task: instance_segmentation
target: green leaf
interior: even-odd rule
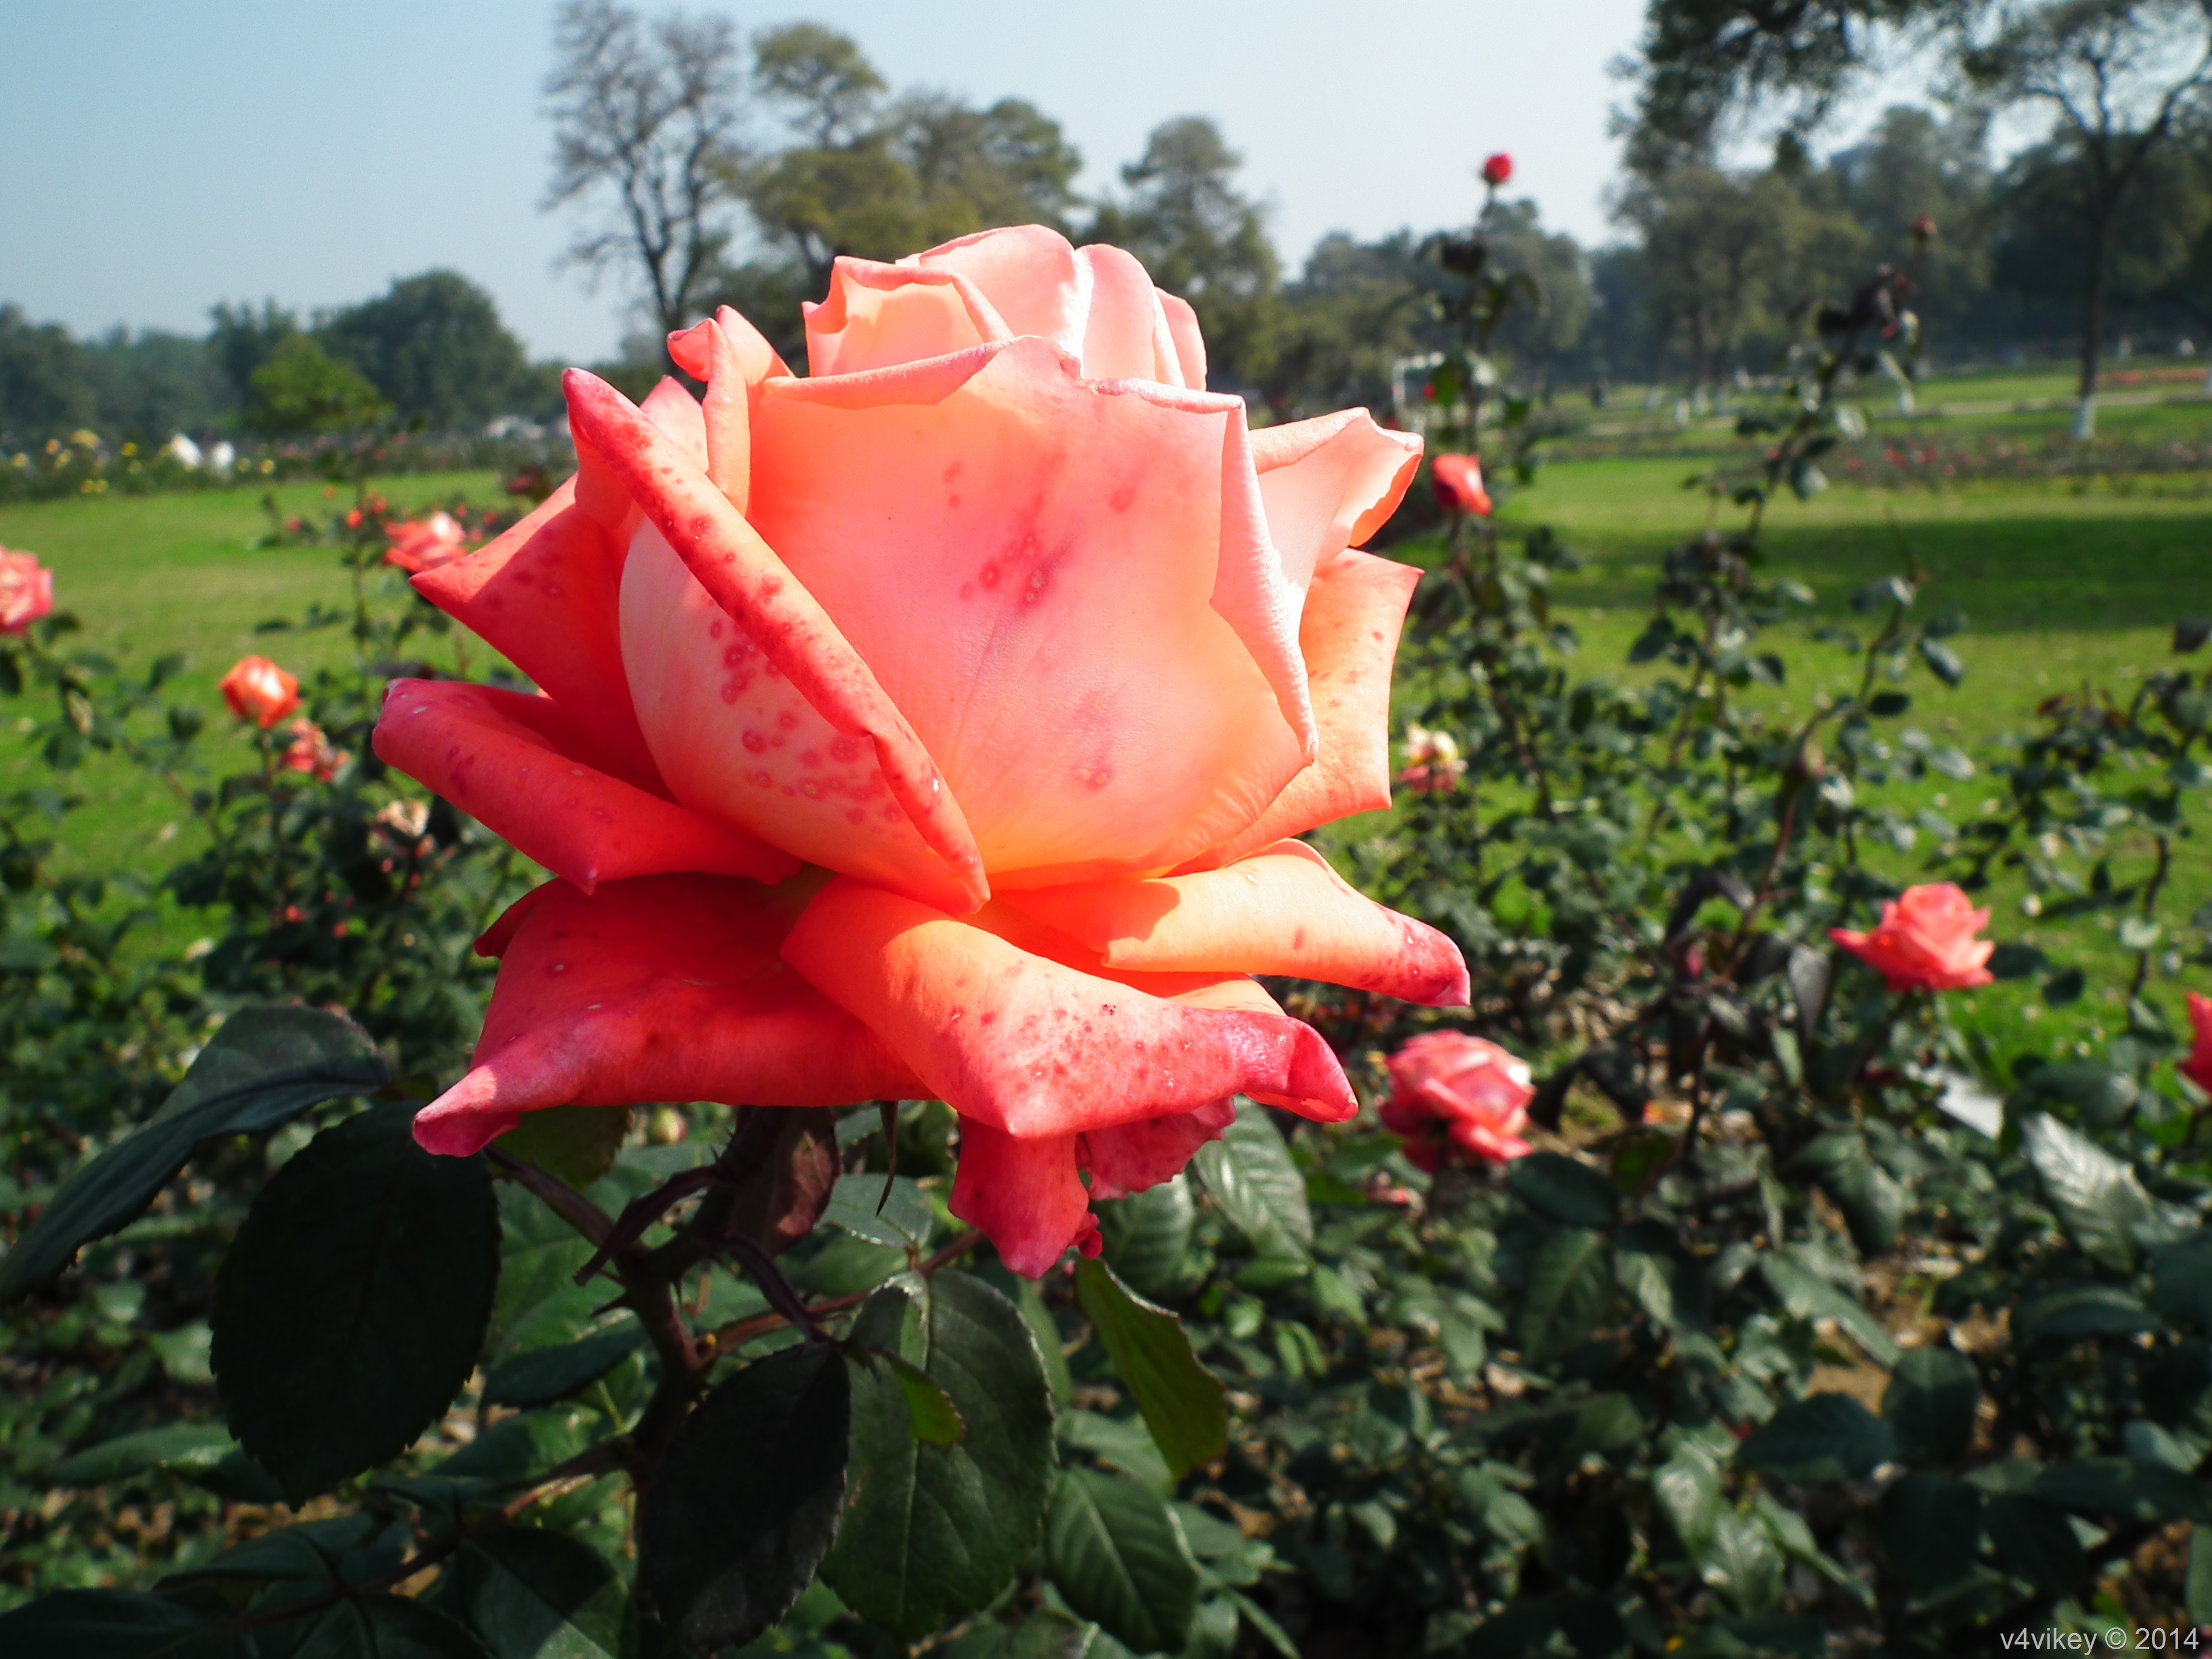
[[[1904,1459],[1916,1463],[1948,1465],[1963,1457],[1971,1444],[1980,1392],[1977,1373],[1970,1361],[1949,1349],[1931,1347],[1909,1351],[1899,1359],[1882,1401],[1882,1416]]]
[[[1611,1225],[1617,1218],[1618,1200],[1612,1184],[1601,1172],[1573,1158],[1555,1152],[1538,1152],[1512,1161],[1506,1167],[1506,1183],[1522,1200],[1550,1219],[1573,1227],[1600,1229]]]
[[[521,1162],[531,1164],[580,1191],[611,1170],[627,1136],[632,1115],[627,1108],[565,1106],[526,1112],[516,1127],[497,1139],[498,1149]]]
[[[1571,1228],[1557,1231],[1546,1240],[1530,1266],[1517,1329],[1522,1353],[1540,1364],[1559,1357],[1584,1340],[1603,1316],[1614,1289],[1614,1275],[1607,1241],[1596,1231]]]
[[[1046,1528],[1046,1567],[1053,1583],[1073,1611],[1094,1621],[1135,1654],[1173,1652],[1182,1648],[1195,1611],[1200,1575],[1173,1513],[1164,1501],[1133,1481],[1094,1470],[1071,1468],[1062,1471]]]
[[[2022,1345],[2043,1340],[2069,1341],[2099,1336],[2130,1336],[2158,1328],[2159,1320],[2133,1296],[2117,1287],[2107,1285],[2080,1285],[2049,1292],[2022,1303],[2013,1310],[2011,1323],[2014,1342]]]
[[[69,1176],[0,1265],[0,1303],[16,1298],[62,1271],[84,1244],[118,1231],[139,1214],[181,1170],[198,1144],[212,1137],[272,1129],[325,1101],[373,1092],[388,1081],[388,1071],[370,1037],[351,1021],[319,1009],[285,1006],[241,1008],[211,1037],[155,1116],[135,1133],[95,1157]]]
[[[1722,1506],[1718,1470],[1711,1457],[1699,1447],[1686,1444],[1651,1474],[1652,1496],[1688,1554],[1696,1559],[1710,1545]]]
[[[570,1537],[538,1528],[514,1527],[469,1536],[439,1586],[441,1605],[464,1619],[481,1638],[493,1659],[632,1659],[639,1641],[636,1615],[624,1581],[596,1551]]]
[[[1964,663],[1953,649],[1938,641],[1923,636],[1918,642],[1919,653],[1931,672],[1948,687],[1955,688],[1962,682],[1966,671]]]
[[[917,1183],[908,1176],[891,1176],[887,1179],[883,1174],[862,1171],[838,1178],[822,1218],[863,1239],[879,1245],[923,1250],[928,1245],[933,1222],[928,1203]]]
[[[1226,1448],[1227,1414],[1224,1386],[1197,1358],[1183,1326],[1176,1316],[1135,1297],[1102,1261],[1079,1261],[1073,1273],[1079,1301],[1120,1377],[1128,1389],[1176,1480],[1222,1455]]]
[[[356,1595],[319,1615],[293,1651],[297,1659],[488,1659],[486,1649],[470,1630],[420,1601],[395,1595]]]
[[[1783,1256],[1766,1252],[1759,1257],[1759,1267],[1770,1286],[1791,1317],[1814,1322],[1833,1320],[1872,1359],[1885,1367],[1895,1364],[1900,1351],[1877,1319],[1857,1299]]]
[[[2185,1583],[2185,1610],[2192,1623],[2201,1627],[2212,1623],[2212,1529],[2200,1525],[2192,1530]]]
[[[1973,1569],[1980,1529],[1980,1492],[1966,1482],[1929,1470],[1916,1468],[1893,1485],[1883,1496],[1881,1511],[1881,1536],[1890,1570],[1903,1584],[1917,1593],[1930,1592],[1964,1577]]]
[[[1982,1516],[1998,1565],[2007,1572],[2025,1578],[2048,1595],[2066,1595],[2078,1585],[2087,1568],[2086,1555],[2073,1527],[2061,1510],[2033,1496],[1998,1493],[1985,1497]]]
[[[938,1650],[947,1659],[1084,1659],[1091,1648],[1097,1628],[1056,1608],[1041,1606],[1013,1626],[981,1621]]]
[[[641,1577],[660,1615],[685,1644],[702,1650],[746,1644],[785,1614],[812,1577],[836,1530],[838,1511],[847,1490],[852,1383],[843,1352],[829,1344],[789,1347],[746,1366],[708,1395],[687,1420],[656,1468],[639,1507]]]
[[[213,1363],[234,1435],[296,1504],[402,1450],[444,1413],[474,1367],[490,1310],[500,1261],[496,1206],[482,1158],[434,1158],[414,1144],[410,1106],[377,1106],[320,1135],[279,1172],[254,1203],[220,1272],[213,1319]]]
[[[1740,1613],[1754,1614],[1769,1611],[1781,1595],[1785,1562],[1768,1528],[1755,1516],[1724,1509],[1717,1516],[1713,1535],[1698,1559],[1703,1577],[1723,1593]]]
[[[1291,1157],[1289,1148],[1263,1107],[1240,1097],[1236,1117],[1220,1140],[1201,1146],[1190,1165],[1233,1226],[1252,1242],[1260,1255],[1304,1255],[1310,1250],[1315,1231],[1304,1179]]]
[[[607,1374],[644,1341],[644,1332],[634,1316],[626,1316],[608,1327],[567,1343],[524,1349],[499,1362],[488,1375],[483,1393],[485,1404],[528,1408],[547,1405],[574,1395]]]
[[[2194,1243],[2158,1250],[2154,1256],[2153,1304],[2168,1319],[2203,1330],[2212,1330],[2212,1243]]]
[[[1030,1555],[1042,1529],[1054,1468],[1053,1406],[1036,1339],[1017,1307],[989,1286],[962,1273],[945,1270],[925,1280],[903,1276],[872,1296],[855,1322],[850,1340],[896,1351],[941,1388],[968,1428],[959,1445],[938,1448],[915,1440],[905,1392],[890,1376],[855,1376],[851,1437],[851,1485],[835,1547],[823,1564],[823,1577],[855,1613],[912,1641],[993,1601]]]
[[[909,1412],[909,1431],[914,1440],[939,1448],[957,1445],[965,1433],[965,1425],[947,1393],[926,1373],[890,1350],[878,1348],[872,1352],[888,1365],[904,1394]]]
[[[1140,1417],[1120,1418],[1079,1408],[1062,1413],[1056,1427],[1059,1442],[1093,1456],[1164,1496],[1171,1495],[1176,1483],[1156,1441]]]
[[[1820,1184],[1844,1214],[1855,1246],[1864,1255],[1882,1255],[1894,1247],[1901,1235],[1909,1202],[1905,1189],[1887,1170],[1867,1157],[1822,1174]]]
[[[2008,1113],[2023,1115],[2029,1109],[2045,1109],[2056,1103],[2071,1108],[2086,1123],[2096,1127],[2111,1127],[2124,1121],[2141,1091],[2130,1075],[2105,1065],[2087,1061],[2061,1061],[2042,1066],[2027,1074],[2006,1103]]]
[[[2091,1259],[2118,1273],[2132,1272],[2139,1255],[2136,1230],[2155,1218],[2152,1203],[2130,1167],[2105,1152],[2080,1133],[2047,1115],[2037,1114],[2027,1118],[2021,1131],[2022,1146],[2048,1201],[2069,1238]]]
[[[2157,1522],[2185,1519],[2203,1524],[2212,1521],[2212,1499],[2203,1484],[2162,1462],[2128,1457],[2097,1457],[2066,1461],[2045,1470],[2033,1482],[2033,1494],[2061,1507],[2125,1521]]]
[[[1180,1173],[1169,1181],[1121,1199],[1102,1201],[1093,1206],[1100,1226],[1103,1258],[1119,1277],[1139,1294],[1154,1298],[1169,1295],[1176,1289],[1182,1260],[1189,1243],[1197,1212],[1188,1179]]]
[[[238,1449],[228,1431],[213,1424],[176,1424],[128,1434],[81,1450],[48,1467],[42,1474],[46,1484],[56,1486],[88,1486],[124,1479],[156,1468],[191,1471],[211,1468]]]
[[[1820,1394],[1784,1405],[1739,1446],[1736,1462],[1798,1484],[1833,1484],[1861,1479],[1896,1455],[1888,1430],[1853,1397],[1838,1394]]]
[[[110,1589],[62,1590],[0,1614],[0,1651],[12,1659],[242,1659],[246,1650],[225,1627],[210,1622],[207,1613],[173,1596]]]

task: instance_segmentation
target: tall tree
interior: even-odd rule
[[[0,304],[0,441],[23,446],[51,437],[62,437],[96,419],[97,404],[87,372],[82,347],[59,324],[33,325],[18,307]]]
[[[386,294],[340,311],[323,323],[317,336],[328,352],[361,371],[400,415],[439,428],[453,428],[510,410],[535,391],[524,349],[502,323],[490,295],[451,270],[434,270],[395,281]]]
[[[566,0],[556,16],[556,68],[545,83],[555,125],[555,172],[544,204],[549,209],[596,198],[611,201],[610,218],[573,244],[568,257],[597,273],[626,264],[636,276],[660,328],[673,331],[692,320],[701,286],[729,242],[727,212],[737,193],[730,162],[737,149],[743,85],[738,38],[726,19],[671,15],[648,26],[637,13],[602,0]]]
[[[2049,0],[2004,14],[1987,37],[1971,43],[1960,59],[1968,82],[1984,94],[2006,101],[2040,103],[2055,112],[2059,135],[2077,160],[2081,230],[2076,436],[2091,435],[2112,293],[2115,242],[2123,208],[2160,150],[2174,140],[2179,123],[2212,79],[2212,0]]]

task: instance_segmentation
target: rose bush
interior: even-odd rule
[[[1096,1238],[1089,1203],[1165,1181],[1228,1121],[1237,1093],[1324,1121],[1357,1110],[1334,1055],[1249,976],[1292,974],[1440,1006],[1465,1002],[1465,969],[1449,939],[1358,895],[1294,836],[1389,800],[1389,665],[1417,571],[1353,550],[1393,510],[1416,467],[1419,443],[1357,410],[1251,433],[1240,399],[1205,391],[1205,348],[1188,306],[1156,290],[1132,256],[1034,228],[983,233],[892,264],[840,259],[826,300],[806,313],[810,376],[797,378],[734,311],[671,338],[704,402],[667,380],[640,408],[580,370],[566,379],[580,475],[488,548],[416,577],[416,589],[532,676],[544,696],[423,680],[395,683],[375,738],[378,755],[473,815],[556,875],[485,937],[504,963],[473,1069],[417,1120],[426,1148],[469,1154],[540,1108],[678,1099],[799,1106],[935,1095],[959,1112],[963,1135],[951,1207],[1029,1274]]]

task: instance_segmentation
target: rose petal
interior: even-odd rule
[[[892,264],[840,257],[834,261],[827,299],[803,305],[811,375],[819,377],[898,366],[1012,337],[1011,331],[975,284],[954,269]]]
[[[869,1032],[782,963],[776,949],[805,895],[723,877],[668,874],[605,884],[591,897],[562,881],[534,890],[494,931],[503,959],[469,1073],[416,1117],[416,1139],[430,1151],[451,1155],[473,1152],[528,1111],[563,1105],[619,1106],[672,1100],[780,1106],[829,1106],[871,1098],[915,1097],[921,1088]]]
[[[669,337],[670,354],[686,372],[708,385],[702,408],[706,432],[707,470],[711,479],[740,514],[746,510],[750,498],[750,405],[760,381],[770,374],[788,374],[781,357],[738,313],[725,306],[716,317]]]
[[[1358,1109],[1333,1054],[1310,1028],[1281,1015],[1232,1012],[1173,1002],[1028,952],[993,933],[886,890],[842,878],[823,889],[784,942],[784,958],[831,999],[865,1022],[933,1091],[963,1115],[1023,1138],[1080,1133],[1198,1107],[1241,1091],[1291,1102],[1308,1116],[1336,1121]]]
[[[617,617],[617,562],[599,523],[574,505],[575,483],[571,479],[519,523],[483,548],[413,578],[414,589],[498,651],[554,699],[592,744],[580,752],[595,764],[654,793],[662,784],[640,728],[624,676]]]
[[[1201,392],[1206,388],[1207,356],[1200,328],[1194,309],[1182,297],[1162,290],[1158,295],[1176,349],[1182,385]]]
[[[1375,533],[1395,510],[1418,469],[1423,442],[1413,434],[1384,430],[1364,408],[1257,430],[1250,441],[1270,537],[1283,557],[1288,579],[1303,592],[1314,571]]]
[[[552,701],[459,683],[398,680],[390,684],[373,742],[376,755],[480,821],[527,856],[589,891],[600,881],[673,871],[701,871],[778,882],[797,871],[797,860],[741,833],[574,759],[580,744],[561,708]]]
[[[766,382],[757,410],[755,520],[921,733],[974,830],[995,886],[1167,866],[1237,831],[1298,769],[1301,739],[1261,668],[1266,641],[1240,637],[1215,598],[1231,564],[1280,584],[1279,568],[1258,523],[1256,485],[1224,476],[1224,455],[1242,446],[1241,403],[1146,385],[1086,386],[1046,343],[1029,337],[953,359],[862,377]]]
[[[659,533],[714,603],[744,630],[745,645],[759,653],[762,673],[780,673],[835,734],[870,743],[881,778],[930,856],[903,863],[888,854],[866,865],[866,872],[962,908],[971,908],[988,893],[981,860],[961,811],[927,750],[872,671],[814,598],[709,479],[606,383],[573,369],[565,377],[574,427],[606,456]],[[696,739],[691,722],[721,702],[668,702],[659,694],[676,667],[661,660],[666,648],[687,637],[674,619],[675,641],[657,639],[660,626],[648,608],[635,631],[624,623],[624,654],[643,724],[658,759]],[[715,810],[735,812],[740,799],[750,803],[735,821],[811,859],[828,855],[808,837],[823,815],[789,805],[806,797],[781,795],[782,780],[743,798],[735,781],[744,761],[732,750],[714,793]],[[680,797],[705,787],[699,778],[669,777]],[[696,678],[702,631],[694,628],[693,659],[683,672]],[[840,819],[860,803],[848,798],[836,808]],[[656,538],[641,537],[632,546],[650,546]]]
[[[663,377],[639,406],[640,411],[662,432],[702,471],[708,468],[709,456],[704,413],[697,398],[672,377]]]
[[[1090,1196],[1093,1201],[1104,1201],[1147,1189],[1179,1175],[1200,1146],[1222,1136],[1237,1115],[1233,1098],[1225,1098],[1190,1111],[1087,1133],[1080,1138],[1077,1158],[1091,1175]]]
[[[1196,861],[1208,867],[1237,860],[1268,844],[1358,812],[1386,809],[1390,802],[1389,717],[1391,667],[1406,608],[1421,574],[1417,569],[1356,551],[1346,551],[1317,571],[1307,593],[1300,630],[1320,739],[1317,760],[1294,777],[1254,823]]]
[[[1020,1139],[975,1119],[963,1117],[954,1184],[947,1205],[955,1217],[988,1235],[1009,1269],[1025,1277],[1038,1278],[1054,1266],[1071,1243],[1096,1238],[1096,1224],[1089,1212],[1090,1196],[1080,1179],[1076,1153],[1077,1136],[1067,1134]]]
[[[1352,987],[1430,1006],[1464,1006],[1469,991],[1467,971],[1457,946],[1438,931],[1382,907],[1347,885],[1316,851],[1296,841],[1281,841],[1221,869],[1160,878],[1108,881],[1006,894],[1003,902],[1100,951],[1108,967],[1136,971],[1230,972],[1296,976]]]
[[[1177,351],[1159,295],[1142,264],[1126,251],[1104,244],[1079,248],[1074,258],[1089,271],[1089,290],[1080,356],[1085,377],[1094,380],[1133,378],[1182,387],[1183,383]]]
[[[899,263],[907,265],[957,273],[969,280],[994,308],[1012,336],[1034,336],[1050,340],[1069,356],[1081,357],[1091,272],[1078,262],[1074,248],[1064,236],[1042,226],[1028,225],[988,230],[961,238]]]

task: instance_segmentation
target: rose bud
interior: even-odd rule
[[[1984,966],[1996,948],[1993,942],[1975,937],[1990,919],[1988,909],[1976,910],[1964,891],[1951,883],[1909,887],[1898,900],[1885,903],[1877,926],[1865,933],[1832,928],[1830,938],[1882,974],[1891,991],[1966,989],[1990,983],[1994,977]]]
[[[2178,1073],[2212,1094],[2212,1000],[2191,991],[2186,998],[2187,1015],[2193,1030],[2193,1042],[2190,1056],[2177,1065]]]
[[[1527,1109],[1534,1094],[1528,1066],[1495,1042],[1459,1032],[1426,1032],[1411,1039],[1388,1060],[1393,1092],[1380,1113],[1385,1127],[1406,1139],[1406,1155],[1419,1167],[1434,1172],[1443,1162],[1479,1160],[1501,1164],[1526,1155],[1532,1148],[1517,1136],[1527,1122]]]
[[[1472,455],[1448,454],[1437,455],[1431,463],[1431,489],[1438,506],[1449,514],[1487,517],[1492,513],[1492,503],[1485,487],[1479,460]]]
[[[1514,164],[1509,153],[1498,152],[1489,155],[1482,164],[1480,175],[1486,184],[1494,189],[1502,186],[1512,178]]]
[[[42,566],[34,555],[0,549],[0,635],[20,635],[32,623],[51,613],[53,599],[52,573]]]
[[[299,708],[296,678],[264,657],[251,655],[240,659],[222,678],[218,687],[234,717],[267,731]]]
[[[411,574],[441,567],[471,550],[464,532],[454,519],[441,510],[421,520],[409,520],[387,526],[386,532],[390,544],[385,556],[386,562]]]
[[[350,758],[349,752],[331,746],[324,730],[304,717],[295,720],[289,729],[290,741],[280,762],[283,769],[310,775],[319,781],[330,781]]]

